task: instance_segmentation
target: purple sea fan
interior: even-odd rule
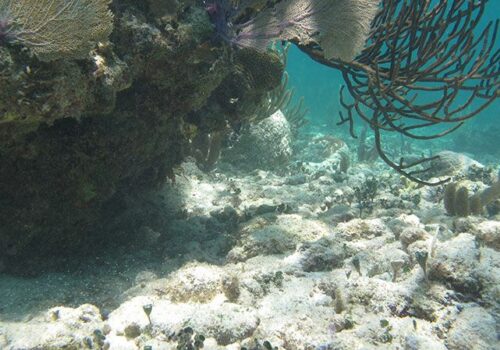
[[[240,0],[237,13],[242,14],[245,9],[252,9],[246,12],[253,14],[243,23],[232,23],[234,16],[231,12],[231,0],[220,0],[212,2],[220,6],[214,10],[219,12],[217,16],[216,29],[221,36],[237,46],[264,49],[274,40],[283,40],[292,42],[302,47],[314,48],[322,51],[325,58],[330,59],[336,58],[346,61],[352,60],[363,48],[370,31],[371,23],[379,9],[380,0],[281,0],[267,1],[264,6],[262,0]]]
[[[216,36],[226,42],[231,43],[234,36],[232,29],[231,17],[234,13],[235,8],[230,0],[205,0],[204,2],[206,11],[209,15],[212,22],[215,28]]]
[[[16,41],[16,31],[14,26],[14,22],[12,18],[9,14],[9,13],[0,9],[0,45],[4,45]]]

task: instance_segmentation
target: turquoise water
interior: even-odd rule
[[[312,60],[304,53],[294,46],[290,50],[287,69],[289,76],[290,87],[294,89],[295,93],[295,98],[304,97],[306,105],[310,112],[308,116],[309,120],[314,124],[325,126],[325,132],[338,132],[346,128],[341,128],[336,125],[339,119],[339,93],[343,80],[340,72],[320,64]],[[477,125],[494,125],[500,117],[500,103],[497,99],[491,106],[467,123],[471,127]],[[490,0],[487,5],[487,9],[482,19],[483,23],[500,19],[500,1],[496,0]],[[497,49],[500,48],[500,41],[497,37],[496,44]]]
[[[311,122],[325,125],[330,130],[336,129],[336,124],[338,120],[339,106],[339,99],[338,99],[342,78],[341,73],[314,61],[308,56],[293,45],[290,50],[288,60],[287,72],[289,73],[289,86],[295,90],[295,98],[304,97],[306,105],[309,110],[309,118]]]

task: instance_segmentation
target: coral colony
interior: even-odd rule
[[[72,349],[151,350],[431,349],[435,350],[498,349],[500,265],[500,150],[498,112],[500,66],[498,0],[0,0],[0,350]]]

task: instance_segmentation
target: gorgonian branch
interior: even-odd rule
[[[477,115],[491,104],[499,95],[500,52],[495,46],[499,24],[498,20],[483,24],[481,20],[488,0],[383,0],[381,10],[374,19],[365,50],[352,61],[326,59],[321,48],[303,48],[307,53],[320,62],[342,71],[345,82],[345,88],[351,97],[352,103],[345,101],[345,95],[341,94],[341,103],[348,111],[341,115],[341,123],[349,123],[352,133],[355,116],[359,117],[371,127],[375,135],[376,146],[382,159],[398,172],[414,181],[424,184],[431,184],[417,177],[423,170],[411,170],[412,166],[423,163],[407,164],[402,160],[397,162],[390,159],[382,147],[382,135],[383,131],[400,133],[411,138],[426,140],[441,137],[457,129],[467,120]]]
[[[376,147],[382,159],[399,173],[421,184],[431,184],[418,177],[423,169],[411,170],[413,166],[422,166],[426,161],[408,164],[403,160],[397,162],[390,159],[382,147],[382,132],[395,132],[411,138],[426,140],[441,137],[457,129],[467,120],[477,115],[491,104],[499,95],[500,52],[495,45],[500,21],[485,23],[481,21],[488,0],[272,0],[266,1],[240,0],[240,8],[231,15],[219,16],[219,22],[227,21],[226,26],[216,26],[228,42],[235,45],[263,49],[273,40],[286,40],[294,43],[315,60],[341,71],[346,84],[342,91],[351,95],[349,103],[341,93],[341,103],[345,110],[341,115],[341,123],[349,123],[351,132],[354,136],[354,118],[358,117],[365,121],[374,132]],[[216,0],[229,8],[232,2],[227,0]],[[353,59],[358,48],[364,45],[364,50]],[[367,30],[366,23],[371,23],[371,31]]]

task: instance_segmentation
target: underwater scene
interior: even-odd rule
[[[382,349],[419,350],[500,350],[500,0],[0,0],[0,350],[359,350]]]

